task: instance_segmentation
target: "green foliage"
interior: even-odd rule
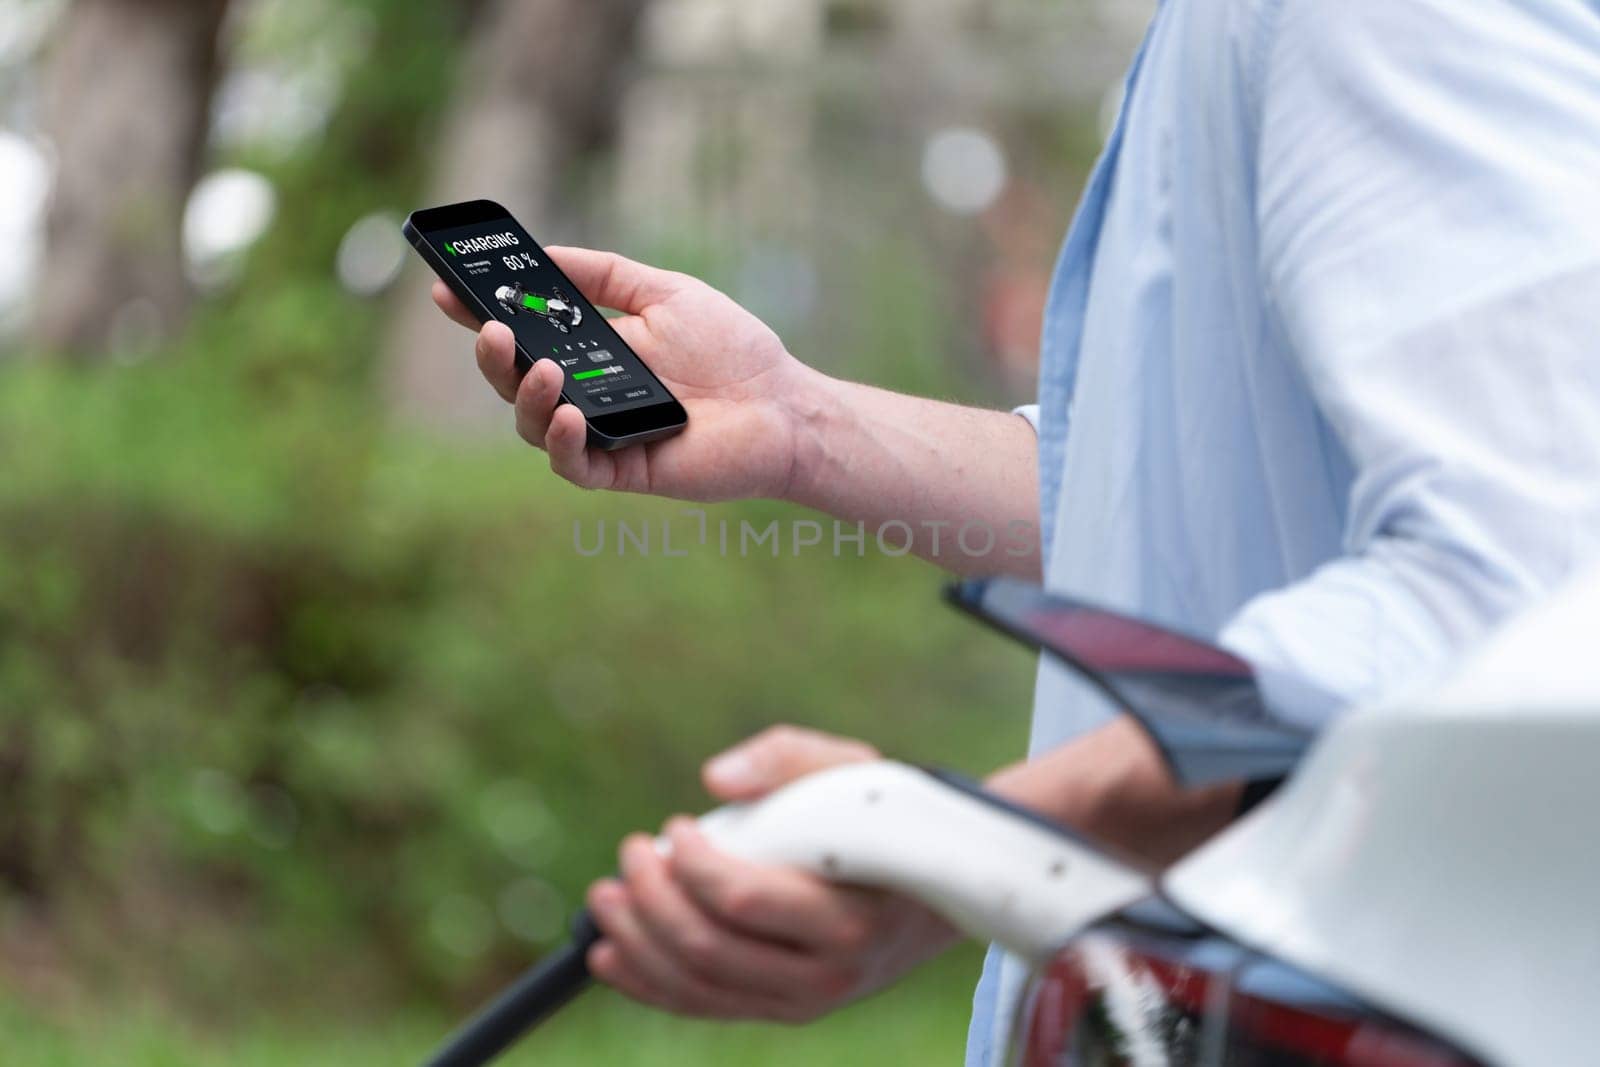
[[[338,5],[307,3],[283,5],[288,24],[255,26],[260,40],[249,42],[268,55],[290,52],[318,36],[320,22],[334,20],[358,55],[345,71],[339,104],[326,131],[309,149],[283,159],[249,153],[234,162],[264,170],[276,183],[283,211],[272,231],[251,254],[251,279],[313,278],[327,275],[340,239],[351,222],[371,211],[394,210],[411,203],[435,159],[428,146],[434,122],[450,99],[468,5],[419,3],[414,0],[354,0]]]
[[[227,351],[204,325],[187,353],[90,377],[12,368],[0,388],[0,718],[0,809],[14,814],[0,838],[0,932],[43,920],[69,972],[118,982],[159,954],[157,985],[184,1003],[224,1013],[257,1001],[326,1008],[331,987],[341,1003],[394,1003],[422,995],[461,1005],[556,941],[587,880],[610,869],[616,840],[677,810],[704,808],[696,767],[707,754],[774,721],[801,722],[861,735],[896,754],[980,771],[1020,750],[1027,659],[935,607],[936,574],[918,563],[818,549],[738,554],[737,523],[802,517],[772,503],[709,509],[709,523],[732,523],[731,555],[687,544],[696,524],[671,502],[586,494],[557,483],[534,452],[511,442],[453,447],[387,430],[356,389],[332,388],[313,371],[257,361],[251,347],[287,345],[264,311],[259,330]],[[335,343],[345,328],[293,289],[276,293],[317,346]],[[617,522],[654,525],[651,556],[616,553]],[[576,521],[587,543],[607,523],[608,551],[586,558],[574,546]],[[665,520],[689,556],[664,558],[659,538]]]
[[[443,443],[388,426],[379,405],[384,306],[342,293],[332,275],[340,240],[358,217],[416,206],[457,71],[467,5],[359,0],[278,4],[251,44],[270,56],[321,46],[359,50],[326,133],[285,156],[265,146],[233,150],[223,162],[258,169],[275,183],[279,213],[227,291],[210,293],[176,349],[150,362],[72,374],[9,362],[0,371],[0,948],[0,1060],[30,1063],[390,1063],[413,1060],[456,1014],[557,941],[588,880],[611,869],[619,837],[707,803],[696,782],[704,756],[775,721],[804,723],[863,737],[896,755],[980,773],[1022,751],[1029,659],[936,606],[936,573],[915,562],[829,551],[739,555],[737,525],[810,517],[767,502],[706,508],[707,522],[734,530],[732,554],[694,545],[683,559],[661,555],[660,522],[683,538],[693,527],[678,503],[585,494],[560,484],[509,432],[497,442]],[[907,195],[917,144],[858,117],[859,94],[822,102],[819,150],[828,159],[825,227],[801,253],[819,273],[817,301],[780,328],[798,355],[833,372],[915,391],[1003,401],[977,350],[972,274],[980,256],[937,254],[920,192]],[[555,1023],[521,1062],[687,1063],[949,1062],[959,1044],[977,955],[967,949],[905,986],[807,1031],[679,1023],[597,995]],[[695,271],[759,306],[743,238],[694,218],[675,242],[628,250],[666,266]],[[1094,146],[1092,124],[1039,117],[1039,154],[1081,163]],[[591,216],[574,230],[600,234],[610,222],[588,171],[577,171],[562,202]],[[655,531],[652,556],[616,553],[620,522]],[[574,523],[611,530],[607,551],[591,558],[574,549]]]
[[[760,1025],[728,1025],[674,1019],[634,1005],[607,991],[594,992],[569,1007],[505,1057],[506,1067],[606,1064],[610,1067],[669,1067],[673,1065],[760,1064],[764,1067],[810,1067],[817,1064],[953,1063],[963,1040],[978,949],[970,946],[949,955],[888,992],[805,1029]],[[10,1010],[0,1001],[0,1047],[7,1049],[7,1061],[42,1067],[194,1067],[225,1062],[234,1067],[277,1065],[363,1067],[418,1062],[454,1022],[432,1013],[409,1013],[382,1026],[355,1025],[347,1018],[286,1027],[279,1022],[257,1020],[223,1032],[182,1024],[158,1009],[113,1006],[111,1010],[53,1020]]]

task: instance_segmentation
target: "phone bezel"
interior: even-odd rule
[[[514,222],[525,233],[529,231],[503,206],[487,198],[413,211],[402,228],[409,242],[472,312],[483,322],[497,317],[460,279],[453,268],[437,251],[427,237],[433,232],[505,219]],[[618,412],[586,415],[589,443],[606,451],[672,436],[687,425],[687,412],[661,379],[607,324],[618,345],[634,356],[666,398],[662,401]],[[550,258],[530,232],[529,237],[539,254],[562,281],[593,307],[593,302]],[[517,342],[517,366],[524,375],[533,365],[533,357]],[[563,387],[562,402],[574,403]]]

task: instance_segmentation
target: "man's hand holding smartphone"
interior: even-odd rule
[[[717,290],[687,275],[656,269],[610,253],[574,248],[549,248],[544,251],[592,302],[625,313],[609,324],[681,402],[690,419],[684,432],[671,438],[610,453],[588,446],[585,416],[572,404],[560,404],[564,375],[554,358],[540,358],[526,375],[519,369],[514,334],[504,323],[492,320],[480,328],[477,316],[441,281],[434,284],[433,299],[451,319],[479,333],[475,352],[482,373],[501,396],[515,405],[517,431],[531,444],[547,451],[553,472],[581,487],[647,493],[695,501],[785,497],[789,492],[805,424],[819,406],[824,377],[792,356],[769,327]]]
[[[959,406],[830,378],[793,357],[772,330],[725,295],[687,275],[652,268],[613,254],[574,248],[542,249],[501,205],[481,200],[413,212],[404,227],[408,239],[440,278],[433,297],[448,316],[478,332],[478,363],[491,384],[515,409],[520,435],[547,452],[554,472],[581,487],[655,494],[698,502],[772,497],[815,508],[865,531],[909,531],[911,551],[959,573],[1037,578],[1037,447],[1031,425],[1013,414]],[[985,552],[958,551],[955,528],[977,520],[996,534]],[[590,302],[624,313],[607,321]]]

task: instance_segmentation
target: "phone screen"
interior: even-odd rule
[[[515,219],[487,201],[416,213],[410,227],[436,253],[435,270],[454,276],[444,278],[471,307],[510,326],[527,367],[541,358],[553,359],[565,372],[563,394],[595,427],[620,437],[682,422],[682,409],[665,387]],[[646,419],[644,410],[660,406],[667,412],[661,420]]]

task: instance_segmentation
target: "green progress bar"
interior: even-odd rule
[[[608,373],[604,368],[580,372],[573,375],[573,379],[579,381],[601,376]]]
[[[525,296],[522,301],[523,306],[541,314],[545,313],[548,308],[548,302],[545,298],[530,294]]]

